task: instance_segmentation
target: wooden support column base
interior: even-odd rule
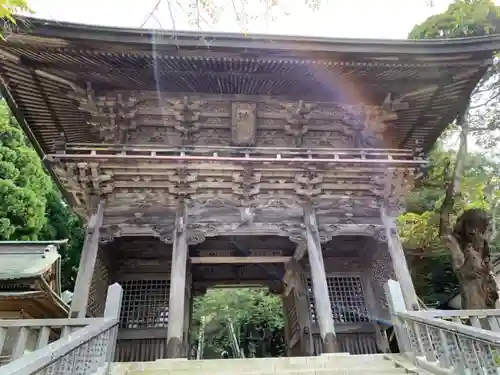
[[[168,339],[167,346],[167,358],[183,358],[182,349],[182,342],[180,338],[176,337],[171,337],[173,338]]]
[[[330,332],[328,334],[327,332],[323,340],[323,352],[326,353],[336,353],[340,352],[338,344],[337,339],[334,333]]]

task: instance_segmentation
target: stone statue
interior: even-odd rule
[[[457,220],[449,239],[449,247],[452,253],[452,262],[454,270],[458,278],[462,300],[462,309],[494,309],[497,301],[499,297],[496,282],[491,269],[490,258],[490,253],[487,235],[490,219],[489,215],[483,210],[479,209],[471,209],[464,212]]]

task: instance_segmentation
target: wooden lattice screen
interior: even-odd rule
[[[170,281],[165,279],[142,280],[137,278],[119,281],[123,289],[123,295],[120,322],[120,327],[115,356],[115,362],[130,362],[153,361],[166,357],[166,343],[169,309],[169,297]]]
[[[358,275],[331,275],[327,277],[328,291],[332,308],[333,317],[335,323],[353,323],[368,322],[369,320],[366,306],[361,277]],[[307,279],[308,297],[312,322],[316,324],[316,313],[312,288],[312,281],[309,276]]]
[[[89,315],[96,317],[101,317],[104,315],[104,311],[105,303],[107,295],[107,291],[109,284],[109,274],[108,269],[102,258],[102,254],[99,251],[97,256],[91,283],[88,300],[88,306],[87,311]]]
[[[378,352],[375,335],[375,332],[358,332],[356,329],[364,323],[366,328],[366,324],[370,325],[370,319],[368,315],[363,288],[362,277],[357,274],[329,274],[327,278],[328,291],[331,304],[333,317],[336,327],[346,327],[347,329],[339,330],[343,333],[337,333],[337,339],[341,351],[348,352],[352,354],[370,354]],[[309,306],[312,323],[317,324],[311,277],[306,279],[307,283]],[[314,345],[314,350],[317,355],[321,354],[323,350],[319,332],[313,335]]]
[[[169,280],[131,280],[122,282],[121,283],[123,290],[123,297],[120,322],[120,327],[130,329],[159,328],[167,328],[168,320],[168,312],[169,292],[170,284]]]
[[[283,304],[284,312],[286,316],[286,321],[287,327],[289,334],[289,340],[297,334],[298,334],[300,338],[300,331],[301,331],[297,307],[295,292],[292,290],[288,295],[283,297]],[[291,347],[289,347],[289,355],[300,355],[300,341],[298,340],[297,342],[293,343]],[[298,350],[299,353],[295,354]],[[291,343],[287,343],[288,346]]]

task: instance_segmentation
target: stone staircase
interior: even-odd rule
[[[385,375],[415,373],[424,374],[411,365],[407,366],[405,361],[400,361],[395,357],[383,354],[365,355],[333,354],[313,357],[271,358],[247,359],[205,360],[159,360],[150,362],[114,363],[110,375],[235,375],[274,375],[278,374],[285,375],[291,374],[297,375]]]
[[[0,355],[5,347],[9,330],[16,328],[17,333],[7,357],[0,358],[9,362],[0,368],[0,375],[66,374],[71,375],[314,375],[384,375],[401,374],[440,375],[463,374],[469,375],[488,374],[500,374],[500,310],[469,310],[447,311],[436,310],[420,311],[407,311],[398,282],[390,280],[386,286],[391,315],[401,354],[384,354],[350,355],[345,353],[329,354],[313,357],[206,360],[164,359],[151,362],[114,363],[116,342],[120,321],[120,305],[122,289],[117,283],[109,287],[104,318],[92,318],[0,320]],[[49,343],[51,331],[61,332],[61,336]]]

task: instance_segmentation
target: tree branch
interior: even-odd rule
[[[460,126],[459,146],[454,167],[453,172],[447,186],[444,199],[440,209],[440,218],[439,233],[441,237],[447,237],[451,234],[452,230],[450,221],[459,187],[461,182],[465,160],[467,156],[467,143],[469,130],[466,115],[467,110],[462,114],[460,114],[457,120],[457,124]]]
[[[500,201],[496,200],[492,208],[491,213],[491,232],[488,240],[490,243],[495,240],[498,234],[499,227],[499,221],[497,215],[497,211],[499,207]]]
[[[153,8],[143,22],[140,27],[141,28],[143,28],[147,22],[153,15],[156,11],[160,5],[162,1],[163,0],[158,0],[154,7]]]
[[[464,168],[465,160],[467,156],[467,144],[469,131],[467,114],[469,105],[464,112],[460,113],[457,119],[457,123],[460,127],[459,146],[454,167],[453,172],[447,186],[444,199],[440,209],[440,213],[439,234],[445,246],[450,250],[452,257],[452,265],[455,270],[461,268],[465,261],[464,255],[457,240],[452,234],[451,217],[461,182]]]

